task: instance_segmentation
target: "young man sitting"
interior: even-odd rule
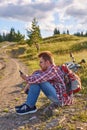
[[[33,113],[37,111],[36,107],[36,103],[41,91],[53,102],[59,106],[70,105],[72,102],[72,97],[71,95],[67,95],[66,92],[66,87],[64,81],[61,77],[62,73],[59,68],[59,67],[55,65],[54,60],[52,53],[48,51],[43,51],[45,52],[41,52],[38,56],[40,62],[39,63],[41,70],[39,70],[35,71],[32,75],[28,76],[27,76],[23,74],[21,74],[21,76],[25,81],[26,79],[27,85],[25,88],[25,92],[28,88],[29,89],[27,97],[26,102],[19,106],[14,107],[16,108],[16,110],[17,114],[22,115],[28,114],[29,113]]]

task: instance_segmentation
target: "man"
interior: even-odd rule
[[[51,53],[52,52],[46,51],[42,52],[38,55],[38,56],[40,60],[40,64],[39,64],[41,68],[41,70],[38,70],[34,72],[31,76],[27,76],[23,74],[21,74],[21,76],[25,81],[26,79],[27,85],[27,87],[25,87],[25,92],[27,89],[28,88],[29,89],[27,98],[25,103],[20,106],[16,106],[16,108],[15,106],[17,114],[22,115],[30,113],[33,113],[37,111],[36,107],[35,105],[39,96],[41,90],[52,102],[53,102],[59,106],[68,105],[70,105],[72,103],[72,99],[70,95],[68,96],[66,93],[66,87],[62,77],[62,73],[59,68],[59,67],[54,64],[54,59]]]

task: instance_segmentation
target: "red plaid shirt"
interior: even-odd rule
[[[44,71],[39,71],[39,75],[38,73],[36,74],[33,73],[32,75],[27,77],[27,79],[26,79],[29,84],[39,83],[48,81],[49,82],[55,87],[58,99],[60,101],[61,105],[70,105],[72,102],[72,97],[67,95],[66,92],[66,87],[64,82],[60,75],[62,75],[62,73],[59,68],[58,66],[52,65],[47,69],[47,70],[43,72]]]

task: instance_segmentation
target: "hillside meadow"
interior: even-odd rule
[[[72,52],[75,58],[76,62],[77,63],[81,61],[81,59],[85,59],[85,61],[87,62],[87,37],[79,37],[71,35],[67,35],[64,34],[60,35],[56,35],[51,37],[45,38],[44,38],[42,43],[39,44],[40,48],[40,50],[41,51],[37,52],[37,50],[34,45],[30,46],[29,47],[26,43],[22,44],[21,43],[13,44],[6,49],[6,50],[10,55],[11,56],[17,58],[18,58],[22,61],[28,66],[29,70],[29,74],[33,72],[34,70],[39,68],[39,67],[38,63],[39,65],[38,58],[37,59],[38,55],[39,52],[49,50],[47,51],[51,51],[53,54],[55,59],[55,63],[58,65],[60,65],[73,60],[70,58],[70,54],[68,53]],[[83,82],[82,83],[85,88],[86,88],[87,80],[87,63],[86,63],[85,64],[83,64],[81,69],[77,72],[80,76]]]
[[[87,123],[87,38],[85,37],[78,37],[71,35],[56,35],[56,36],[45,38],[44,37],[43,42],[39,44],[40,48],[40,51],[38,52],[34,45],[30,46],[29,46],[25,43],[19,43],[13,44],[5,48],[7,54],[13,58],[17,58],[24,63],[25,63],[28,68],[28,74],[31,74],[35,69],[39,69],[39,62],[37,57],[39,52],[45,51],[47,50],[52,52],[54,56],[55,60],[55,63],[58,65],[64,64],[65,63],[71,61],[71,59],[69,53],[72,52],[75,58],[76,62],[77,63],[81,61],[81,59],[85,59],[86,63],[82,64],[82,66],[77,73],[80,77],[82,82],[82,89],[76,96],[76,101],[75,105],[68,107],[60,108],[56,111],[52,111],[54,112],[46,115],[42,115],[42,110],[39,111],[39,117],[41,121],[41,122],[36,124],[32,127],[39,129],[37,130],[45,130],[45,129],[47,125],[51,125],[46,129],[50,128],[50,130],[81,130],[81,126],[84,126],[85,123]],[[41,93],[40,97],[37,104],[37,105],[39,109],[42,105],[43,106],[42,108],[46,107],[49,103],[46,97]],[[58,124],[57,125],[56,120],[57,122],[59,117],[59,120],[62,116],[62,118],[66,117],[66,122],[65,122]],[[31,124],[28,124],[23,127],[27,130],[30,129]],[[56,124],[52,126],[52,123],[54,123],[54,121]],[[78,129],[76,129],[77,127],[78,126],[79,126]],[[86,127],[83,127],[84,129],[85,130]]]

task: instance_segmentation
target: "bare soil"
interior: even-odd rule
[[[6,116],[10,114],[13,113],[14,113],[15,116],[15,112],[14,109],[15,105],[21,104],[23,101],[21,100],[24,100],[26,96],[23,94],[21,94],[21,91],[23,87],[23,81],[20,77],[19,70],[21,70],[25,73],[29,72],[27,71],[27,67],[22,63],[16,59],[14,59],[6,55],[6,53],[4,53],[1,55],[0,66],[0,78],[1,76],[0,81],[0,130],[9,130],[14,128],[13,125],[14,125],[15,121],[11,118],[7,119],[7,117]],[[12,117],[11,114],[9,117],[11,116]],[[18,100],[21,99],[20,101]],[[13,121],[14,123],[12,123]]]
[[[82,121],[81,116],[79,118],[79,113],[83,111],[83,113],[87,114],[87,96],[77,95],[75,98],[75,104],[71,106],[67,106],[62,108],[56,108],[58,109],[51,111],[46,112],[48,113],[44,113],[44,110],[47,105],[47,98],[44,97],[39,99],[39,103],[43,102],[43,105],[38,105],[38,111],[34,114],[30,114],[23,116],[18,116],[15,111],[15,106],[18,105],[22,104],[25,100],[26,99],[26,95],[21,92],[23,85],[23,80],[20,78],[19,69],[23,71],[25,73],[29,72],[28,71],[27,67],[22,63],[16,59],[9,57],[6,54],[2,55],[2,56],[5,62],[5,66],[3,70],[1,66],[1,75],[3,71],[3,73],[2,77],[0,80],[0,130],[49,130],[47,129],[54,130],[87,130],[87,123],[86,121]],[[72,118],[75,118],[75,114],[78,118],[78,120]],[[0,66],[2,65],[1,63]]]

